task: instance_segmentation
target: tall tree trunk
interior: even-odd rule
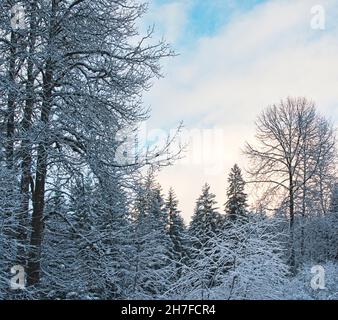
[[[33,57],[36,38],[36,1],[32,1],[30,9],[30,22],[29,45],[27,64],[26,104],[25,105],[22,123],[22,132],[23,138],[21,148],[21,155],[22,161],[21,168],[22,172],[21,177],[21,184],[20,188],[21,194],[20,215],[19,220],[18,233],[19,249],[17,255],[18,264],[22,265],[26,265],[26,258],[25,245],[27,241],[27,231],[29,211],[29,204],[30,198],[29,188],[31,184],[31,171],[32,157],[31,150],[32,144],[29,136],[32,123],[32,118],[34,102],[34,73],[33,75],[34,68]],[[33,190],[31,190],[32,194]]]
[[[291,268],[292,273],[295,273],[296,269],[295,257],[294,228],[294,190],[293,179],[292,174],[290,174],[289,181],[289,206],[290,226],[290,249],[289,264]]]
[[[32,230],[30,242],[31,248],[29,256],[27,271],[27,282],[28,286],[33,286],[38,285],[40,281],[41,265],[41,250],[43,235],[44,223],[43,219],[45,203],[45,190],[47,173],[48,159],[48,150],[49,146],[48,135],[50,116],[52,105],[53,77],[53,72],[54,64],[52,59],[54,38],[56,34],[56,14],[59,0],[52,0],[51,8],[50,23],[48,38],[48,55],[45,65],[45,71],[43,79],[43,99],[41,111],[41,123],[43,124],[44,132],[42,140],[39,142],[37,152],[37,159],[35,183],[35,187],[33,195],[33,205],[32,222],[31,226]]]
[[[304,156],[303,163],[303,176],[302,205],[301,234],[301,242],[300,247],[302,260],[304,259],[305,251],[305,225],[306,211],[307,191],[307,163],[306,158],[305,141],[304,144],[304,148],[303,152]]]
[[[11,42],[9,61],[9,70],[8,74],[9,82],[9,87],[7,107],[7,124],[6,151],[6,155],[7,165],[8,169],[12,170],[14,165],[14,140],[13,142],[15,127],[15,91],[16,59],[17,37],[16,33],[12,30],[11,35],[10,44]]]
[[[32,231],[30,245],[31,243],[31,249],[29,257],[27,274],[28,280],[28,285],[35,285],[39,283],[40,277],[40,268],[41,248],[43,233],[43,217],[45,202],[45,188],[47,172],[48,150],[48,142],[43,139],[38,146],[37,163],[35,183],[35,189],[33,195],[33,197]],[[41,112],[41,121],[44,125],[45,130],[47,130],[51,108],[52,84],[53,73],[52,70],[52,61],[49,59],[46,65],[46,74],[44,78],[44,99]],[[46,133],[45,136],[49,136]]]
[[[325,192],[324,187],[325,173],[324,175],[322,166],[319,166],[319,192],[320,202],[321,212],[321,216],[325,216],[327,212],[327,207],[325,201]]]

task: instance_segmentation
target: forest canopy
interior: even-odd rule
[[[28,0],[20,1],[25,15],[13,22],[13,0],[2,0],[0,4],[0,278],[0,299],[203,299],[338,299],[338,245],[338,194],[336,129],[334,124],[318,111],[314,102],[304,97],[289,97],[264,109],[256,121],[255,144],[245,144],[243,156],[250,161],[246,169],[234,164],[223,186],[227,201],[219,207],[211,186],[207,183],[202,187],[189,225],[184,221],[174,186],[165,195],[156,176],[161,167],[172,165],[185,154],[182,149],[174,152],[171,147],[180,133],[180,125],[175,136],[169,136],[163,145],[137,152],[126,162],[119,149],[124,142],[121,131],[133,134],[150,115],[142,100],[143,95],[161,75],[161,62],[176,55],[165,41],[153,42],[151,29],[143,35],[136,26],[146,11],[147,5],[131,0]],[[326,272],[326,291],[318,291],[311,287],[311,267],[321,264]],[[261,191],[258,203],[249,203],[248,184]],[[17,278],[12,284],[13,274],[23,271],[24,279]]]

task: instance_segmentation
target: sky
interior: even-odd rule
[[[154,137],[172,132],[182,121],[185,126],[180,138],[187,146],[185,158],[160,172],[158,178],[165,194],[171,185],[176,192],[184,218],[189,221],[204,183],[208,182],[216,195],[220,212],[226,199],[227,177],[230,169],[236,162],[245,170],[247,163],[242,151],[245,141],[253,141],[255,130],[255,120],[264,108],[289,96],[304,96],[315,101],[320,112],[338,125],[338,0],[216,0],[212,1],[196,0],[149,0],[149,11],[143,19],[141,29],[155,24],[154,40],[165,38],[178,55],[163,61],[163,78],[155,81],[150,91],[145,94],[144,103],[151,108],[151,117],[146,124],[147,132]]]

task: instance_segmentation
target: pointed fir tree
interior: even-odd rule
[[[189,230],[190,237],[193,244],[193,247],[197,249],[203,247],[208,241],[212,237],[213,237],[220,227],[221,216],[217,212],[215,196],[214,194],[210,192],[210,186],[206,183],[203,187],[201,196],[197,199],[195,211],[193,215]]]
[[[173,258],[176,263],[176,267],[178,270],[178,274],[180,269],[181,263],[185,260],[186,254],[185,226],[184,221],[178,209],[178,201],[175,194],[173,188],[170,188],[168,195],[168,197],[165,202],[165,207],[166,213],[168,217],[169,222],[168,229],[168,233],[170,237],[173,244]]]
[[[134,278],[133,285],[131,289],[131,297],[139,299],[146,299],[161,298],[164,293],[169,289],[171,281],[175,275],[175,269],[173,259],[173,245],[168,230],[169,221],[165,209],[160,187],[155,181],[154,175],[150,172],[144,184],[139,184],[135,204],[135,229],[134,244],[135,248],[134,263]]]
[[[236,219],[236,217],[245,217],[247,210],[247,195],[244,191],[245,186],[245,182],[242,176],[241,170],[237,164],[235,164],[231,171],[229,175],[228,181],[229,185],[227,192],[227,197],[228,199],[225,205],[225,211],[232,219]]]
[[[187,268],[183,269],[182,276],[184,280],[193,269],[194,275],[198,278],[193,285],[195,287],[200,287],[202,291],[200,299],[203,299],[207,297],[203,292],[209,290],[213,283],[214,276],[216,271],[212,262],[214,258],[215,250],[213,243],[213,239],[217,238],[222,226],[222,220],[221,215],[217,212],[215,196],[210,190],[210,186],[206,183],[203,187],[201,196],[197,199],[196,206],[188,232],[189,236],[190,246],[188,264]]]
[[[118,178],[114,177],[105,180],[104,184],[100,183],[90,175],[76,179],[71,189],[70,200],[66,201],[58,189],[52,194],[51,200],[47,205],[48,213],[45,220],[46,224],[44,243],[43,258],[43,267],[48,274],[48,278],[42,278],[42,286],[53,288],[47,292],[48,297],[53,299],[57,298],[90,299],[125,299],[128,286],[131,286],[131,269],[133,249],[131,245],[132,231],[125,193]]]

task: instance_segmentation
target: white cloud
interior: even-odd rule
[[[176,190],[186,218],[192,213],[195,199],[199,195],[202,184],[206,181],[210,182],[221,204],[225,202],[226,172],[235,161],[244,164],[240,151],[245,140],[251,138],[254,128],[254,120],[261,110],[266,106],[288,96],[306,96],[316,101],[319,109],[329,117],[338,120],[338,30],[337,26],[338,6],[334,0],[317,1],[303,0],[294,1],[282,0],[275,0],[258,6],[249,12],[234,16],[230,22],[214,36],[198,39],[195,45],[179,48],[181,55],[167,63],[165,68],[166,78],[159,81],[146,97],[146,102],[152,106],[153,111],[150,123],[153,127],[166,128],[173,126],[183,119],[188,128],[211,128],[215,126],[224,128],[226,157],[224,161],[226,170],[220,175],[205,174],[205,166],[180,164],[164,170],[160,176],[163,187],[173,185]],[[318,4],[324,7],[326,14],[326,30],[311,30],[311,7]],[[175,9],[166,24],[171,38],[176,38],[184,23],[173,29],[172,21],[185,21],[186,13],[182,10]]]
[[[143,28],[146,28],[151,25],[155,24],[156,28],[155,30],[158,37],[164,36],[166,41],[170,43],[175,43],[181,35],[185,27],[188,20],[188,9],[190,5],[190,0],[186,1],[175,1],[163,4],[164,5],[158,5],[154,2],[151,3],[148,12],[142,21]]]

